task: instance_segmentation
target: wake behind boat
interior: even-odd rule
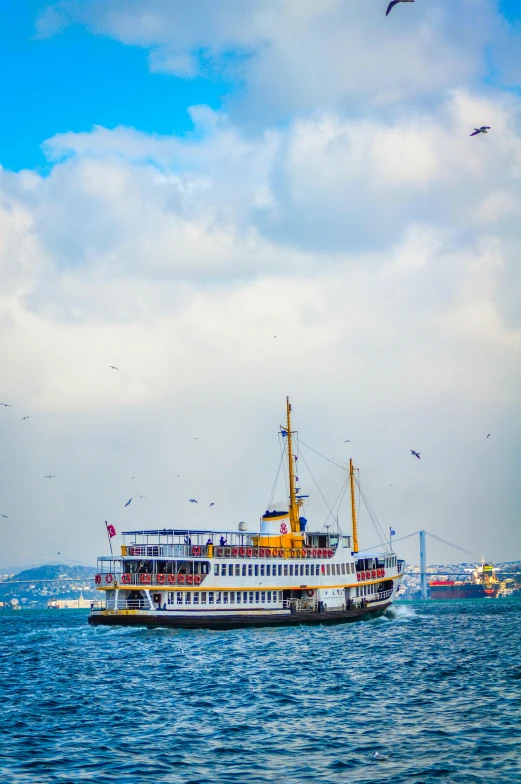
[[[302,514],[305,497],[297,487],[296,462],[291,425],[291,404],[286,400],[286,426],[279,431],[285,443],[289,484],[289,510],[267,510],[261,519],[259,532],[249,533],[244,522],[234,531],[157,529],[124,532],[120,556],[104,556],[98,559],[97,589],[104,593],[105,599],[92,605],[88,623],[96,625],[127,625],[225,629],[249,626],[278,626],[308,623],[341,623],[381,615],[391,604],[403,572],[403,561],[399,561],[388,544],[381,553],[359,553],[355,493],[355,471],[351,460],[348,480],[351,494],[352,534],[347,535],[338,530],[307,530],[307,520]]]

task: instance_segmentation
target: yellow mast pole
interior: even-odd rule
[[[290,495],[289,502],[289,515],[291,530],[294,533],[300,531],[300,525],[298,521],[298,508],[295,493],[295,478],[291,425],[291,405],[289,401],[289,397],[287,397],[287,427],[288,449],[289,475]]]
[[[351,499],[352,523],[353,553],[358,553],[359,549],[358,543],[357,520],[356,511],[355,492],[354,471],[353,462],[350,458],[350,477]]]

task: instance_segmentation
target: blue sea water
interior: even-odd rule
[[[353,624],[279,629],[253,629],[222,632],[88,627],[85,611],[0,611],[0,780],[4,782],[97,782],[211,784],[249,784],[313,782],[332,784],[431,784],[493,781],[497,784],[521,783],[521,601],[507,599],[399,604],[385,618]],[[375,752],[388,757],[378,762]]]

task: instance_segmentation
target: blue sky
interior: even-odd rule
[[[35,21],[47,4],[37,0],[3,0],[2,5],[2,23],[0,29],[0,100],[4,119],[0,125],[0,164],[15,171],[24,168],[46,168],[46,160],[40,146],[44,140],[57,133],[90,130],[95,124],[110,128],[122,125],[157,134],[183,133],[194,128],[186,108],[199,103],[218,109],[231,86],[214,73],[211,78],[182,79],[171,74],[150,73],[146,50],[137,46],[128,46],[103,35],[95,35],[81,25],[71,26],[62,33],[46,38],[35,37]]]

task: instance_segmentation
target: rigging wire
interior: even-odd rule
[[[333,512],[327,501],[310,468],[303,454],[301,453],[301,457],[317,488],[323,500],[331,515],[333,515]]]
[[[348,479],[346,479],[341,488],[333,504],[333,510],[337,509],[337,523],[338,521],[338,514],[346,492],[348,484]],[[324,526],[326,525],[332,513],[331,511],[324,522]]]
[[[341,465],[337,463],[333,460],[327,457],[310,446],[304,442],[300,440],[300,444],[301,444],[312,451],[319,456],[343,470],[347,472],[348,470],[346,467]]]
[[[359,479],[355,475],[355,482],[359,490],[359,493],[365,505],[371,521],[375,529],[376,534],[381,538],[381,545],[387,553],[389,550],[389,545],[386,541],[385,534],[377,517],[361,487]]]
[[[279,477],[281,468],[283,463],[284,455],[285,457],[286,445],[281,442],[281,456],[278,467],[276,473],[274,482],[272,488],[267,508],[268,509],[272,504],[278,482]]]

